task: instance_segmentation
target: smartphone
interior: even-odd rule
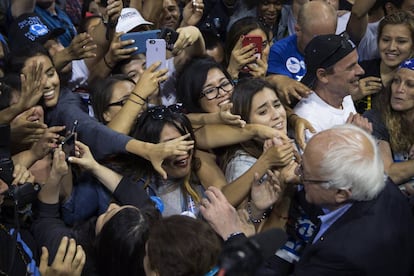
[[[76,141],[78,121],[76,120],[75,120],[72,127],[71,131],[69,133],[64,139],[61,143],[62,147],[63,152],[64,151],[66,160],[71,156],[75,156],[75,143]]]
[[[166,41],[166,49],[170,51],[172,51],[174,47],[174,45],[178,38],[179,35],[180,34],[172,29],[166,27],[164,27],[162,28],[158,38],[163,39]]]
[[[138,49],[134,52],[131,54],[134,55],[141,53],[146,53],[146,41],[149,39],[157,39],[161,31],[162,30],[156,29],[158,30],[153,30],[138,32],[133,32],[124,34],[120,36],[121,41],[132,39],[136,42],[132,44],[124,47],[126,48],[130,48],[137,47]]]
[[[242,45],[244,47],[248,45],[253,44],[254,46],[256,59],[260,59],[261,58],[262,48],[262,37],[260,36],[251,35],[247,35],[243,38]],[[242,68],[242,71],[247,72],[251,71],[250,70],[247,65]]]
[[[156,62],[161,61],[161,65],[158,68],[158,70],[165,69],[167,68],[166,57],[166,41],[163,39],[148,39],[146,42],[146,68],[148,68],[153,64]]]

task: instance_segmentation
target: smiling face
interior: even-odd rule
[[[46,82],[43,89],[43,102],[46,107],[53,107],[57,104],[60,91],[60,82],[59,77],[53,64],[49,57],[42,55],[38,55],[40,56],[35,56],[27,59],[25,63],[22,71],[25,73],[29,66],[33,64],[40,63],[44,66],[43,67],[42,75],[46,78]]]
[[[401,111],[405,112],[414,110],[414,71],[406,68],[402,68],[397,71],[391,84],[391,97],[390,101],[392,108],[396,111]]]
[[[348,95],[353,95],[359,91],[359,81],[360,77],[364,74],[364,70],[362,68],[358,63],[358,56],[356,50],[353,50],[352,52],[340,60],[334,65],[332,74],[327,74],[326,77],[328,81],[329,91],[334,91],[338,96],[342,98]]]
[[[263,0],[258,6],[258,10],[259,16],[263,18],[264,22],[270,26],[274,26],[275,24],[278,20],[279,19],[282,8],[282,1],[280,0]]]
[[[190,174],[191,169],[192,151],[191,151],[185,155],[173,156],[168,158],[163,161],[162,167],[167,173],[169,179],[174,178],[172,179],[182,178]],[[170,141],[183,135],[178,131],[176,127],[172,125],[167,123],[163,128],[160,135],[160,143]]]
[[[209,113],[220,112],[220,105],[229,102],[229,99],[233,91],[233,87],[229,87],[229,92],[227,92],[222,89],[218,89],[218,94],[216,98],[209,100],[206,96],[202,96],[199,101],[201,107],[205,112]],[[212,91],[217,88],[216,87],[220,86],[227,87],[230,82],[221,70],[217,68],[209,69],[203,88],[203,93],[207,92],[216,93],[216,91]]]
[[[275,91],[269,88],[265,87],[260,91],[253,96],[250,114],[249,118],[249,122],[253,124],[258,124],[268,126],[287,133],[287,127],[286,112],[278,97],[277,96]]]
[[[172,29],[175,30],[178,26],[180,15],[180,11],[176,0],[164,0],[163,3],[163,11],[161,15],[160,24],[161,27],[167,27]]]
[[[407,25],[402,24],[394,25],[390,24],[384,26],[383,30],[380,36],[378,46],[382,62],[389,67],[396,68],[403,61],[410,57],[413,52],[414,46],[410,30]]]

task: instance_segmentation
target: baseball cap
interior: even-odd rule
[[[150,22],[145,20],[139,12],[139,11],[134,8],[123,8],[121,12],[121,14],[118,20],[115,31],[118,32],[124,32],[126,33],[137,27],[141,25],[152,25],[154,24]]]
[[[9,32],[9,36],[10,48],[13,49],[24,47],[34,43],[38,43],[43,45],[47,40],[57,37],[65,32],[65,30],[61,28],[57,28],[50,30],[46,24],[44,24],[40,17],[34,13],[27,13],[20,16],[13,21],[10,26]]]
[[[301,82],[308,86],[308,87],[312,87],[316,79],[316,73],[317,69],[322,68],[327,68],[334,65],[340,60],[352,52],[357,46],[350,40],[348,35],[345,33],[340,35],[331,34],[325,35],[320,35],[313,38],[308,44],[305,49],[305,55],[306,73]]]

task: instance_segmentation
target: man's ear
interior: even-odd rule
[[[316,77],[319,81],[323,83],[327,83],[328,81],[329,80],[325,77],[327,76],[326,69],[322,68],[318,68],[316,71]]]
[[[352,195],[352,193],[351,189],[338,189],[335,195],[335,199],[336,203],[340,204],[344,203],[350,199]]]

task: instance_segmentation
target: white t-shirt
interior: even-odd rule
[[[314,92],[306,98],[302,98],[296,106],[295,105],[294,111],[297,115],[309,121],[317,132],[328,129],[336,125],[345,124],[348,117],[350,113],[356,113],[356,110],[354,104],[350,95],[344,97],[342,104],[343,109],[339,109],[332,106],[328,104],[324,101]],[[313,134],[306,130],[305,136],[307,141],[311,138]]]

